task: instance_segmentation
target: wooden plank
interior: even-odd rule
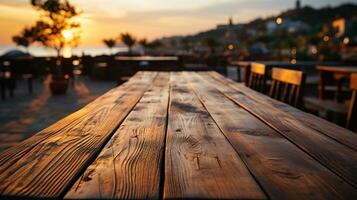
[[[289,141],[255,117],[228,99],[214,87],[226,87],[224,84],[216,85],[216,81],[210,84],[206,78],[196,76],[196,73],[189,73],[184,76],[188,77],[190,84],[202,103],[243,160],[249,168],[257,180],[271,199],[338,199],[342,198],[347,199],[352,199],[357,196],[357,190],[341,179],[319,163],[315,161]]]
[[[69,116],[18,145],[0,154],[0,170],[1,174],[0,179],[0,195],[5,196],[40,197],[56,198],[61,196],[67,188],[74,182],[89,163],[100,152],[98,152],[104,144],[142,96],[156,76],[156,73],[146,73],[137,78],[124,86],[124,91],[120,87],[114,90],[111,95],[105,95],[102,100],[90,105],[74,114]]]
[[[111,90],[97,99],[80,110],[62,119],[45,129],[20,143],[13,148],[10,148],[2,152],[0,158],[0,174],[2,174],[5,170],[16,162],[24,155],[29,152],[32,148],[40,143],[49,137],[58,132],[69,124],[77,120],[81,117],[91,112],[93,107],[98,107],[102,105],[108,104],[117,100],[128,91],[133,88],[137,87],[134,83],[141,80],[145,82],[153,79],[155,74],[149,74],[146,72],[139,72],[131,79],[120,87],[115,88]]]
[[[337,73],[357,73],[357,67],[355,66],[317,66],[316,69],[322,71]]]
[[[188,87],[182,75],[176,74],[171,74],[171,88],[167,138],[166,142],[165,165],[164,199],[171,199],[184,198],[193,199],[197,198],[204,199],[263,199],[265,196],[260,189],[235,151],[223,135],[209,115],[204,109],[195,95]]]
[[[266,68],[265,64],[260,63],[256,63],[254,62],[252,63],[251,64],[251,72],[253,72],[253,73],[265,76],[266,74]]]
[[[277,80],[282,82],[296,85],[300,85],[299,86],[303,84],[302,81],[304,77],[304,73],[302,71],[286,69],[282,68],[273,68],[272,71],[272,78],[273,80]]]
[[[343,144],[356,151],[357,151],[357,134],[342,127],[336,125],[314,115],[307,113],[288,105],[271,98],[267,97],[267,96],[250,89],[241,84],[235,82],[225,78],[222,76],[214,72],[210,72],[209,75],[218,81],[223,83],[234,90],[242,93],[248,97],[260,103],[261,105],[273,107],[280,110],[282,112],[284,112],[286,117],[292,120],[298,121],[306,126],[339,142]]]
[[[353,74],[351,74],[350,87],[351,90],[357,90],[357,72]]]
[[[263,104],[254,99],[247,97],[245,93],[235,91],[227,87],[216,87],[229,98],[264,122],[277,131],[322,164],[332,171],[340,176],[351,184],[357,186],[357,164],[357,155],[356,151],[334,140],[327,136],[308,127],[299,121],[292,118],[285,112],[275,108],[272,106],[267,104]],[[211,79],[216,86],[220,83],[212,79]],[[209,79],[209,76],[204,77]]]
[[[75,199],[101,198],[108,199],[130,199],[159,198],[160,165],[164,148],[164,142],[166,131],[166,121],[168,105],[169,91],[169,73],[160,73],[152,87],[145,93],[143,97],[119,128],[102,151],[94,163],[90,165],[82,176],[73,186],[64,198]]]

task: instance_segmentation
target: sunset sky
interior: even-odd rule
[[[103,38],[118,36],[120,32],[129,32],[139,37],[145,37],[149,39],[153,39],[158,37],[194,33],[215,27],[219,23],[226,23],[229,16],[233,16],[234,22],[247,22],[258,17],[264,17],[278,13],[283,10],[294,7],[295,0],[72,0],[71,2],[84,12],[79,19],[82,24],[82,32],[81,47],[86,47],[103,46],[101,42]],[[11,36],[18,33],[25,25],[33,23],[38,18],[38,14],[31,6],[28,0],[0,0],[0,46],[6,46],[13,45],[11,41]],[[312,0],[306,1],[302,0],[303,5],[309,4],[314,7],[320,7],[328,5],[337,5],[346,2],[357,2],[356,0]]]

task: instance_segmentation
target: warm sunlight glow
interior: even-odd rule
[[[67,46],[64,47],[62,51],[63,55],[64,58],[68,58],[72,57],[72,52],[71,47],[67,45]]]
[[[71,41],[72,40],[74,36],[73,37],[73,32],[70,30],[63,30],[61,34],[62,34],[62,35],[66,41]]]

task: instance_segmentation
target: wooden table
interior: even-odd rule
[[[347,130],[258,93],[240,84],[235,83],[213,72],[139,72],[123,85],[110,91],[78,111],[68,116],[14,147],[8,149],[0,154],[0,194],[4,197],[102,198],[126,198],[130,199],[149,198],[175,198],[282,199],[357,199],[357,135]]]
[[[342,89],[343,81],[345,80],[349,81],[351,73],[357,73],[357,67],[343,66],[317,66],[316,68],[319,72],[320,76],[319,87],[318,86],[319,92],[319,98],[321,99],[325,99],[325,88],[328,82],[332,80],[328,80],[328,77],[332,77],[331,78],[336,81],[336,90],[335,99],[338,103],[343,101],[342,94]],[[328,74],[332,75],[328,76]]]
[[[181,64],[179,58],[175,56],[116,56],[115,59],[118,65],[118,67],[125,68],[131,68],[140,70],[161,71],[178,71],[181,66]]]
[[[234,61],[229,63],[232,66],[236,66],[237,68],[237,75],[238,75],[237,79],[240,83],[242,81],[241,78],[241,68],[244,69],[243,77],[243,81],[247,84],[249,80],[250,70],[250,68],[251,64],[255,62],[255,63],[264,64],[267,69],[269,75],[271,70],[274,67],[291,69],[296,70],[304,71],[308,76],[316,74],[315,69],[316,65],[322,64],[323,65],[336,65],[339,63],[329,62],[322,62],[324,63],[317,62],[303,61],[299,61],[295,64],[289,63],[291,62],[273,61]]]
[[[114,59],[121,61],[178,61],[178,57],[174,56],[118,56]]]

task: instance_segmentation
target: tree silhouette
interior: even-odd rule
[[[152,40],[154,41],[150,42],[147,44],[148,48],[150,48],[155,49],[163,46],[162,42],[159,40]]]
[[[41,13],[41,17],[33,26],[25,28],[20,35],[13,37],[13,41],[17,44],[24,46],[33,42],[38,42],[47,47],[53,48],[56,51],[58,59],[61,55],[61,52],[64,46],[68,45],[72,47],[77,46],[80,38],[79,33],[80,23],[73,22],[73,18],[80,14],[73,5],[72,5],[66,0],[31,0],[31,5]]]
[[[120,36],[121,41],[128,47],[129,56],[130,55],[132,54],[132,48],[136,43],[136,38],[129,33],[122,33]]]
[[[139,41],[138,43],[143,47],[144,55],[146,52],[146,50],[149,46],[149,44],[146,38],[144,38],[140,40]]]
[[[116,40],[114,39],[108,38],[110,39],[103,39],[103,43],[110,49],[111,54],[113,54],[112,50],[116,45]]]
[[[13,42],[16,44],[16,45],[25,47],[27,53],[29,53],[28,47],[34,42],[34,30],[31,28],[25,28],[21,33],[21,34],[12,37]]]

